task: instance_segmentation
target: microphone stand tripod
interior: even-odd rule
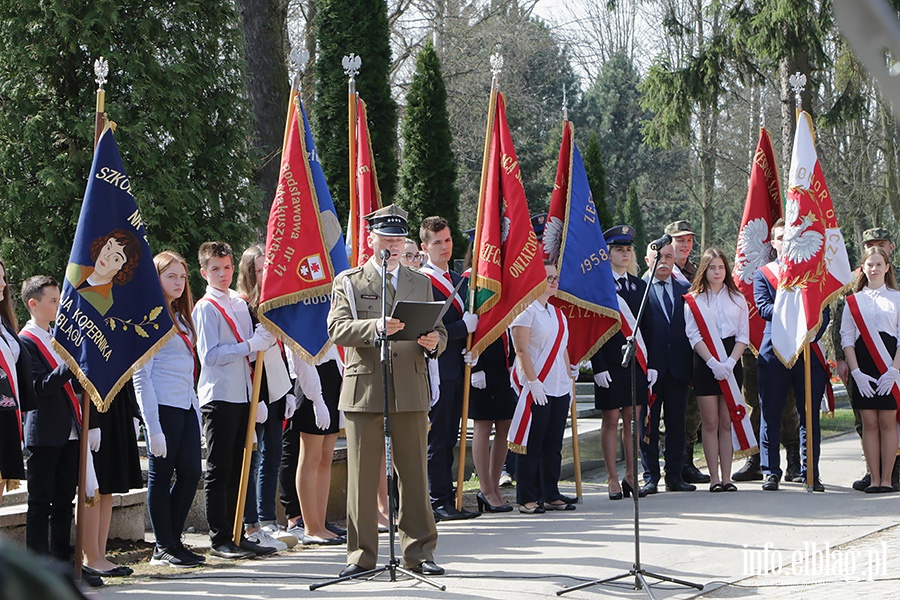
[[[647,580],[649,578],[703,590],[703,585],[682,580],[648,571],[643,568],[640,557],[640,524],[638,472],[638,456],[639,452],[638,433],[638,414],[636,380],[637,365],[635,360],[637,337],[648,300],[650,291],[660,258],[658,251],[650,271],[651,275],[643,296],[636,320],[634,330],[622,348],[623,353],[622,368],[630,366],[631,384],[632,428],[631,442],[633,450],[632,463],[635,480],[633,499],[634,547],[634,563],[629,571],[608,578],[590,581],[558,590],[555,595],[560,596],[566,593],[598,585],[603,585],[634,576],[634,590],[644,590],[650,600],[655,600],[651,587]]]
[[[310,585],[310,591],[352,579],[371,578],[388,571],[391,582],[396,582],[398,573],[425,583],[442,591],[446,591],[446,586],[435,582],[421,575],[401,566],[395,551],[396,528],[395,513],[395,497],[392,491],[394,487],[394,475],[392,455],[391,420],[389,404],[388,373],[390,369],[391,343],[386,332],[387,306],[387,280],[389,251],[383,250],[380,256],[382,260],[382,283],[381,332],[376,334],[375,344],[380,348],[381,369],[383,389],[383,414],[385,459],[388,495],[389,562],[383,566]]]

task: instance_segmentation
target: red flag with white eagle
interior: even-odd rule
[[[368,244],[368,232],[363,217],[383,207],[378,185],[371,142],[368,129],[366,104],[361,98],[357,97],[356,172],[356,194],[357,206],[355,210],[356,220],[351,225],[353,229],[348,236],[354,245],[351,265],[363,265],[371,257],[372,251]]]
[[[506,118],[504,95],[496,94],[495,112],[491,115],[492,122],[484,185],[481,195],[478,215],[475,247],[478,253],[471,293],[475,293],[475,308],[480,319],[471,341],[471,353],[475,357],[502,334],[518,314],[543,293],[547,285],[542,253],[531,223],[517,158]]]
[[[823,309],[851,282],[852,275],[844,239],[837,221],[832,200],[816,153],[812,121],[809,113],[801,112],[797,124],[792,157],[785,214],[785,227],[782,265],[776,297],[772,325],[772,339],[774,351],[783,364],[789,367],[793,366],[803,349],[804,343],[813,339],[822,322]]]
[[[782,217],[782,199],[777,170],[777,164],[768,131],[761,127],[759,139],[752,163],[748,191],[739,232],[733,275],[734,282],[747,300],[750,316],[750,347],[756,354],[762,343],[765,322],[758,313],[753,294],[753,278],[756,270],[770,261],[773,256],[770,237],[771,228],[778,219]]]

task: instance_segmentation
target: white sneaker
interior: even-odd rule
[[[287,548],[292,548],[298,543],[298,539],[292,534],[287,532],[287,531],[276,524],[271,524],[261,527],[264,531],[276,540],[286,544]]]
[[[286,533],[292,535],[298,542],[301,541],[305,534],[305,530],[303,526],[297,525],[292,525],[286,529]]]
[[[499,487],[508,487],[512,485],[512,478],[504,469],[501,473],[499,480]]]
[[[273,548],[277,551],[282,551],[288,548],[287,544],[276,539],[263,529],[260,529],[255,532],[247,535],[247,540],[260,546],[269,548]]]

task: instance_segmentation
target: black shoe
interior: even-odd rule
[[[579,498],[577,497],[571,497],[560,494],[558,499],[561,500],[567,504],[578,504],[579,502]]]
[[[251,551],[242,549],[230,541],[221,544],[212,546],[210,550],[210,555],[225,559],[234,560],[247,559],[252,558],[257,555]]]
[[[732,479],[735,481],[759,481],[763,480],[763,475],[760,468],[760,461],[759,454],[749,456],[743,467],[732,475]]]
[[[355,576],[368,571],[371,569],[365,569],[353,563],[347,565],[344,569],[339,572],[339,577],[346,577]]]
[[[650,493],[656,493],[656,483],[653,484],[653,492],[649,491],[649,483],[642,487],[636,492],[631,485],[627,480],[623,478],[621,482],[622,492],[625,498],[629,498],[631,494],[637,493],[640,498],[646,497]]]
[[[784,480],[788,482],[794,482],[801,483],[804,481],[801,477],[801,461],[799,444],[793,444],[786,446],[787,464],[784,474]]]
[[[613,501],[622,500],[624,496],[623,491],[619,490],[621,491],[617,492],[608,491],[608,495],[609,499]]]
[[[479,511],[483,512],[496,513],[511,512],[513,509],[511,505],[507,504],[496,505],[491,505],[483,494],[483,493],[479,491],[476,496]]]
[[[410,568],[409,570],[415,573],[433,576],[444,575],[445,569],[432,561],[423,561],[423,562]]]
[[[174,546],[170,548],[157,548],[153,551],[150,563],[152,565],[157,565],[168,566],[178,568],[190,568],[199,566],[200,562],[189,556],[178,547]]]
[[[199,554],[187,548],[183,543],[179,543],[178,546],[181,551],[198,562],[199,563],[204,563],[206,560],[206,556],[202,554]]]
[[[474,513],[464,509],[460,511],[451,505],[433,507],[433,512],[436,517],[436,523],[438,518],[442,521],[464,520],[474,518],[481,515],[478,513]]]
[[[867,494],[874,494],[881,493],[881,486],[871,485],[869,486],[862,491]]]
[[[825,487],[820,481],[819,477],[815,477],[813,483],[813,492],[825,492]],[[805,476],[802,480],[805,481]],[[808,488],[808,486],[804,486]]]
[[[325,528],[329,531],[339,536],[346,537],[347,533],[347,529],[343,528],[336,524],[326,521]]]
[[[871,474],[867,472],[863,477],[857,480],[852,483],[852,489],[859,491],[866,491],[871,485]]]
[[[683,482],[691,484],[698,483],[710,483],[710,476],[701,472],[692,462],[686,462],[681,474]]]
[[[665,485],[666,491],[671,492],[691,492],[697,489],[695,485],[691,484],[679,479],[680,480],[667,480]]]
[[[651,481],[644,484],[641,488],[639,493],[643,496],[658,494],[658,482]]]
[[[891,479],[891,483],[892,491],[900,491],[900,459],[896,459],[893,467]]]
[[[766,477],[765,483],[763,483],[762,488],[765,491],[776,491],[779,489],[779,485],[780,477],[774,474],[771,474]]]
[[[275,548],[260,545],[242,537],[240,544],[240,549],[251,552],[256,556],[265,556],[273,554],[277,551]]]
[[[121,577],[130,576],[133,572],[132,568],[125,566],[115,566],[114,568],[104,571],[84,565],[82,569],[85,572],[100,577]]]
[[[82,576],[81,578],[82,582],[90,587],[100,587],[104,585],[102,578],[96,575],[90,573],[82,569]]]

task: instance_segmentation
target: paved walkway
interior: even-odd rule
[[[705,585],[702,597],[845,598],[848,593],[865,597],[896,597],[900,558],[900,494],[864,495],[849,488],[863,467],[857,435],[847,434],[823,442],[822,478],[829,491],[823,494],[808,494],[797,484],[784,484],[780,492],[763,492],[757,482],[741,484],[739,493],[662,493],[641,501],[641,556],[644,568]],[[98,595],[125,600],[226,597],[236,600],[309,597],[382,599],[395,598],[513,598],[525,600],[552,597],[563,587],[628,571],[634,562],[632,501],[609,502],[600,472],[586,475],[583,502],[576,511],[533,516],[514,514],[485,515],[473,521],[441,523],[437,560],[449,574],[436,580],[448,587],[444,593],[408,579],[390,583],[385,575],[370,582],[348,582],[309,593],[308,585],[335,576],[345,563],[344,548],[298,548],[271,558],[233,564],[212,559],[210,566],[181,573],[140,565],[135,577],[111,581]],[[614,585],[597,586],[566,595],[571,598],[643,598],[647,594],[633,589],[633,577]],[[702,592],[662,583],[653,587],[656,598],[692,598]],[[779,578],[767,572],[782,567]]]

